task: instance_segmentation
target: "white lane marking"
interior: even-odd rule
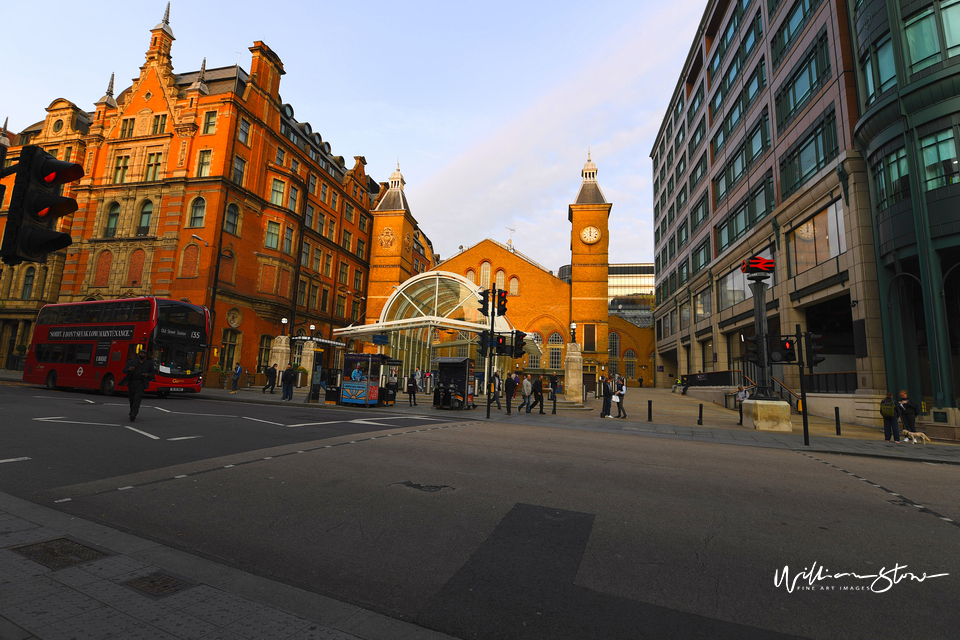
[[[188,436],[186,437],[181,437],[169,438],[166,440],[171,441],[176,441],[194,439],[201,438],[204,436]]]
[[[36,418],[32,419],[35,421],[50,422],[87,425],[104,426],[113,426],[111,427],[122,426],[117,424],[100,423],[77,421],[69,420],[65,420],[66,416],[55,416],[57,417]]]
[[[131,489],[135,488],[132,486],[124,486],[126,487],[122,487],[118,488],[118,491],[122,491]]]
[[[243,419],[260,422],[263,423],[271,424],[277,426],[287,426],[280,423],[274,422],[260,419],[243,416]]]
[[[84,401],[91,404],[96,404],[95,402],[87,399],[84,400]]]
[[[27,461],[31,459],[32,458],[26,457],[19,457],[21,458],[16,458],[0,460],[0,464],[5,463],[15,462],[22,461]]]
[[[73,500],[70,498],[63,498],[65,499],[60,499],[55,501],[55,503],[62,503],[67,502]]]
[[[140,430],[135,428],[131,426],[125,426],[125,428],[143,435],[155,440],[159,440],[159,437]]]
[[[389,426],[391,425],[380,423],[381,422],[376,422],[372,420],[357,419],[349,421],[352,424],[357,424],[377,426]]]
[[[170,410],[159,407],[152,407],[154,408],[161,411],[168,413],[172,413],[171,412]]]
[[[181,475],[179,475],[175,476],[175,479],[179,479],[187,477],[186,473]]]
[[[344,423],[349,422],[346,420],[335,420],[333,421],[304,423],[289,425],[280,425],[288,428],[292,428],[310,426],[316,426],[332,424]]]
[[[231,464],[230,465],[226,465],[222,468],[232,468],[236,465]]]

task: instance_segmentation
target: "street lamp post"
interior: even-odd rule
[[[286,330],[288,322],[288,318],[284,317],[282,319],[281,317],[282,331],[282,335],[286,337]]]
[[[571,322],[570,324],[571,338],[571,342],[574,343],[578,340],[576,340],[576,335],[577,323],[575,322]]]

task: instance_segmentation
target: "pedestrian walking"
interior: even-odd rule
[[[511,403],[516,390],[517,381],[514,375],[507,375],[504,385],[506,406],[506,414],[511,416]]]
[[[603,400],[600,417],[603,418],[614,418],[610,415],[612,399],[612,390],[610,384],[604,376],[601,376],[599,380],[599,391],[602,396]]]
[[[644,380],[642,376],[640,377],[639,378],[639,387],[642,389]]]
[[[281,377],[282,393],[282,401],[288,400],[293,401],[293,388],[296,377],[296,371],[292,369],[292,364],[288,364]]]
[[[534,400],[532,405],[528,405],[526,412],[528,415],[535,406],[539,406],[539,414],[546,414],[543,410],[543,386],[544,376],[537,376],[534,380],[532,386],[532,391]]]
[[[132,422],[136,420],[144,393],[149,387],[150,382],[154,377],[153,359],[148,360],[146,350],[142,350],[137,353],[135,358],[130,359],[124,366],[124,377],[119,381],[119,385],[128,387],[128,396],[130,409],[129,417]]]
[[[557,390],[558,380],[556,372],[555,371],[551,373],[549,380],[550,388],[550,395],[549,400],[552,401],[554,400]]]
[[[626,386],[626,382],[624,378],[618,376],[616,386],[616,393],[618,414],[617,418],[625,419],[627,416],[624,405]]]
[[[909,398],[906,390],[901,390],[899,394],[899,399],[898,403],[899,409],[899,417],[902,424],[902,431],[908,431],[912,432],[916,431],[916,419],[920,412],[919,406],[913,400]],[[915,437],[912,443],[916,443]]]
[[[415,378],[412,374],[407,376],[407,381],[406,390],[408,397],[409,406],[417,406],[416,395],[418,390],[418,386]]]
[[[271,394],[274,394],[274,390],[277,382],[278,370],[278,366],[275,362],[272,366],[266,369],[265,374],[267,379],[267,383],[262,389],[262,393],[265,393],[268,388],[269,388]]]
[[[238,362],[234,370],[232,377],[232,387],[231,394],[238,392],[238,385],[240,377],[242,373],[242,368],[240,363]]]
[[[423,389],[422,382],[423,384],[423,376],[421,371],[419,367],[416,367],[414,374],[414,378],[419,391]]]
[[[532,400],[533,386],[530,374],[527,374],[524,380],[523,379],[521,390],[523,398],[523,401],[518,408],[519,413],[526,405],[527,409],[526,413],[530,413],[529,406]]]
[[[494,372],[491,382],[493,397],[492,401],[496,402],[498,410],[502,410],[502,406],[500,400],[501,387],[502,383],[498,372]]]
[[[885,397],[880,403],[879,410],[883,420],[884,432],[885,441],[890,442],[892,434],[894,442],[900,443],[900,433],[898,425],[898,404],[894,401],[892,393],[888,392]]]

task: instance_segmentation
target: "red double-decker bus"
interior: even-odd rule
[[[200,392],[210,326],[210,313],[208,308],[178,301],[146,297],[140,298],[45,305],[40,311],[27,355],[23,377],[24,382],[46,385],[50,389],[61,387],[97,389],[105,395],[111,395],[115,389],[127,390],[116,383],[123,377],[122,368],[142,348],[153,357],[156,375],[148,390],[163,398],[173,392]]]

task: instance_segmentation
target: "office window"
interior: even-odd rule
[[[787,237],[791,275],[796,275],[836,257],[847,250],[842,202],[836,201],[825,209],[795,228]]]
[[[691,135],[688,147],[691,158],[693,154],[702,142],[705,136],[706,128],[706,118],[703,117],[695,128],[691,131]]]
[[[291,158],[291,171],[295,173],[298,173],[300,164],[299,163],[295,158]]]
[[[838,147],[835,110],[832,106],[807,130],[799,142],[793,145],[780,160],[780,169],[782,196],[785,199],[791,195],[838,154]]]
[[[348,252],[352,250],[352,234],[348,231],[344,229],[342,232],[342,236],[341,240],[343,248],[348,251]]]
[[[937,24],[933,8],[931,7],[906,21],[905,26],[908,60],[911,75],[941,61],[941,54]]]
[[[924,177],[927,190],[936,189],[960,181],[960,175],[958,175],[958,164],[953,129],[948,129],[920,139],[921,153],[924,169]]]
[[[309,307],[313,309],[317,309],[318,295],[319,287],[313,283],[310,288],[309,301]]]
[[[356,245],[356,255],[361,259],[365,259],[365,241],[358,239]]]
[[[360,301],[354,299],[351,306],[351,314],[350,318],[353,322],[359,320],[360,312]]]
[[[116,158],[113,183],[118,184],[125,183],[129,165],[130,155],[118,156]]]
[[[120,138],[128,138],[133,136],[135,123],[135,118],[126,118],[121,121],[121,125]]]
[[[712,288],[708,287],[694,296],[694,323],[698,322],[711,316],[712,314]]]
[[[153,207],[153,203],[150,201],[145,201],[141,207],[138,227],[137,232],[137,236],[144,236],[149,234],[151,223]]]
[[[716,230],[717,252],[722,252],[733,244],[758,222],[774,209],[772,173],[768,173],[765,180],[749,194],[746,198],[736,205],[721,223],[717,225]]]
[[[293,229],[287,225],[284,230],[284,242],[283,249],[284,253],[292,254],[293,233]]]
[[[205,135],[215,133],[217,116],[217,112],[211,111],[204,114],[203,131],[201,132]]]
[[[354,207],[348,203],[344,206],[344,218],[349,222],[354,222]]]
[[[242,143],[249,146],[249,142],[250,124],[246,119],[241,118],[239,123],[238,132],[238,140]]]
[[[167,114],[155,115],[153,119],[152,134],[155,135],[165,133],[166,123]]]
[[[267,224],[265,243],[265,247],[272,249],[278,249],[279,245],[280,227],[280,223],[273,221],[269,221]]]
[[[769,144],[768,119],[765,112],[755,127],[744,141],[731,155],[722,172],[718,174],[714,181],[714,187],[715,199],[718,204],[724,200],[728,194],[746,174],[751,166],[760,156]]]
[[[115,237],[120,213],[120,205],[117,203],[112,203],[109,208],[105,227],[103,236],[106,238],[111,238]]]
[[[308,285],[306,281],[300,280],[298,284],[297,305],[304,306],[306,302],[307,290]]]
[[[310,193],[316,195],[317,187],[317,182],[318,180],[316,175],[310,173],[309,180],[309,189]]]
[[[285,151],[282,147],[278,147],[276,155],[276,164],[280,165],[284,165],[285,155]]]
[[[720,279],[717,285],[719,308],[721,312],[737,304],[753,297],[746,275],[737,267]],[[773,259],[773,253],[772,248],[768,248],[757,255],[769,259]],[[772,288],[776,283],[776,273],[774,273],[772,280],[768,282]]]
[[[35,274],[35,267],[31,267],[26,268],[21,293],[21,300],[28,300],[32,297]]]
[[[159,171],[162,161],[162,153],[152,153],[148,155],[146,167],[145,178],[146,181],[156,181],[159,177]]]
[[[235,156],[232,180],[238,185],[243,185],[243,181],[245,170],[246,161],[240,155]]]
[[[696,164],[692,167],[689,182],[689,187],[691,194],[696,187],[698,185],[705,175],[707,166],[706,152],[700,158]]]
[[[258,357],[257,372],[263,372],[271,366],[269,359],[273,344],[273,337],[268,335],[263,335],[260,340],[258,352]]]
[[[793,6],[783,23],[771,39],[771,47],[772,59],[774,68],[778,67],[795,42],[800,33],[820,4],[822,0],[798,0]]]
[[[340,262],[339,267],[338,281],[340,284],[347,285],[348,283],[349,265],[345,262]]]
[[[688,112],[688,124],[692,124],[693,119],[698,112],[704,101],[704,89],[703,82],[701,82],[691,100]]]
[[[330,206],[334,211],[338,211],[338,194],[332,191],[331,193]]]
[[[325,257],[324,270],[324,276],[330,279],[332,272],[332,254],[327,253]]]
[[[322,252],[319,248],[315,248],[313,256],[313,271],[320,273],[321,264],[322,260]]]
[[[224,230],[233,235],[238,235],[239,211],[237,205],[231,203],[227,208],[224,223]]]
[[[321,187],[321,199],[322,203],[327,201],[327,197],[328,187],[326,184],[322,184]]]
[[[368,217],[361,215],[359,217],[359,227],[362,232],[366,232],[368,224]]]
[[[288,209],[295,212],[297,211],[297,203],[299,192],[297,188],[291,185],[289,192],[288,205]]]
[[[688,239],[687,222],[683,221],[677,228],[677,244],[678,248],[682,247]]]
[[[305,217],[305,226],[312,229],[314,228],[314,215],[315,209],[309,202],[306,206]]]
[[[336,309],[335,314],[340,317],[345,317],[346,305],[346,296],[342,295],[337,295]]]
[[[358,291],[362,291],[363,286],[363,273],[359,269],[355,269],[354,273],[354,277],[353,288]]]
[[[199,227],[203,225],[205,213],[205,200],[201,197],[194,200],[191,207],[191,211],[189,223],[188,227]]]
[[[336,237],[336,233],[337,221],[331,218],[329,221],[327,229],[327,236],[329,240],[334,241]]]
[[[782,133],[783,129],[796,115],[801,109],[831,77],[831,70],[828,46],[828,35],[825,26],[821,31],[817,41],[812,44],[804,58],[794,68],[791,72],[789,80],[782,84],[775,97],[775,105],[778,135]]]
[[[874,165],[873,170],[878,210],[883,210],[894,204],[910,197],[909,171],[907,162],[905,149],[901,148],[887,155]]]
[[[210,169],[212,153],[212,150],[201,150],[198,154],[198,162],[197,177],[206,177],[210,175]]]
[[[678,281],[678,286],[681,286],[685,284],[689,278],[689,268],[687,259],[683,259],[678,265],[677,269]]]
[[[330,290],[326,288],[323,288],[321,294],[320,310],[325,313],[327,312],[329,303],[329,296]]]
[[[271,204],[279,206],[283,206],[283,200],[285,188],[285,183],[282,181],[274,178],[272,182]]]
[[[303,242],[301,249],[301,266],[309,268],[311,255],[311,246],[308,242]]]

